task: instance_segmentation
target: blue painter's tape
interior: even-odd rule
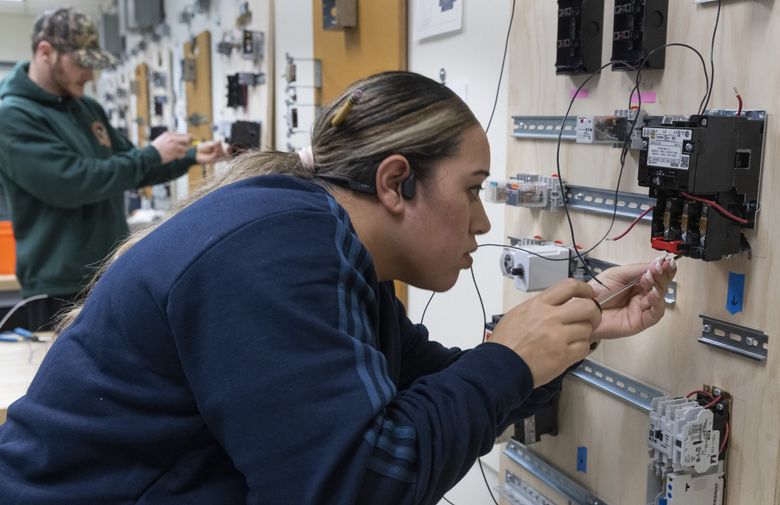
[[[578,472],[587,473],[587,447],[581,446],[577,448],[577,463],[576,468]]]
[[[745,274],[740,274],[729,271],[729,276],[726,305],[725,307],[732,315],[742,311],[743,309],[743,303],[745,280]]]

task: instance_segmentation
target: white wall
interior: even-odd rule
[[[277,149],[285,151],[290,147],[294,150],[298,150],[310,144],[311,125],[313,124],[315,110],[313,106],[304,104],[314,104],[314,88],[305,87],[313,84],[313,63],[309,61],[313,56],[313,2],[309,0],[280,0],[275,2],[275,80],[275,117],[276,131],[275,144]],[[295,91],[298,97],[298,129],[288,137],[288,108],[285,102],[288,96],[287,88],[288,83],[285,77],[286,61],[287,54],[296,59],[297,75]]]
[[[0,17],[0,61],[5,62],[10,62],[25,61],[31,59],[31,33],[34,20],[34,16],[10,14],[2,14]],[[11,70],[10,68],[0,67],[0,81]]]
[[[414,37],[414,9],[412,0],[409,4],[409,69],[438,80],[440,68],[446,70],[446,82],[457,91],[465,88],[466,101],[484,127],[488,122],[495,97],[512,0],[463,0],[463,23],[460,31],[418,41]],[[449,291],[435,296],[425,316],[425,324],[430,329],[432,337],[446,345],[470,348],[480,343],[482,335],[482,313],[470,273],[463,270],[455,287]],[[503,303],[502,298],[503,282],[498,266],[499,248],[481,248],[474,256],[473,270],[485,305],[487,317],[502,312]],[[488,135],[491,147],[491,175],[501,180],[506,171],[506,153],[509,117],[507,109],[507,73],[505,69],[497,106]],[[477,464],[469,473],[446,497],[457,505],[481,503],[492,503]],[[504,243],[504,205],[485,202],[485,206],[492,225],[490,233],[478,238],[479,243]],[[419,321],[431,293],[410,287],[408,314],[413,321]],[[491,486],[497,483],[498,456],[500,448],[483,458],[485,471]]]

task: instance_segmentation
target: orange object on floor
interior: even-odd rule
[[[11,221],[0,221],[0,275],[15,273],[16,258],[15,251],[15,241],[12,228]]]

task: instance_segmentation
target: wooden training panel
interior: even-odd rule
[[[195,59],[195,80],[185,82],[186,107],[188,122],[188,132],[195,141],[203,141],[212,140],[213,134],[211,127],[213,122],[212,105],[211,47],[211,38],[209,30],[199,33],[192,41],[185,42],[183,53],[185,59]],[[210,175],[211,168],[195,165],[189,169],[188,175],[190,192],[196,188],[206,175]],[[200,118],[199,124],[192,124],[191,118]]]
[[[764,149],[760,215],[756,231],[747,234],[753,248],[752,261],[743,254],[711,263],[685,258],[679,260],[677,301],[658,325],[635,337],[603,343],[590,358],[678,397],[707,384],[717,385],[734,396],[727,464],[725,504],[779,504],[777,482],[780,478],[778,463],[780,396],[777,351],[780,321],[772,306],[780,293],[775,263],[780,236],[773,232],[773,217],[778,215],[778,183],[772,168],[780,159],[777,142],[777,120],[780,80],[777,63],[765,51],[780,45],[780,10],[771,1],[723,1],[714,54],[716,69],[710,108],[737,108],[733,87],[738,87],[747,107],[769,111]],[[530,447],[610,504],[645,504],[648,415],[573,378],[567,378],[562,396],[560,433]],[[509,62],[509,115],[563,116],[575,88],[586,76],[555,76],[557,3],[553,1],[519,0],[511,35]],[[700,61],[692,51],[678,47],[666,48],[666,69],[642,72],[642,90],[657,92],[657,101],[642,106],[650,114],[695,114],[705,89]],[[620,150],[611,147],[564,142],[560,150],[563,177],[570,184],[614,189],[618,175]],[[702,328],[700,313],[763,331],[769,336],[769,357],[762,363],[698,343]],[[669,1],[667,43],[682,42],[698,48],[707,62],[718,2],[698,5],[690,1]],[[608,115],[627,106],[635,73],[605,70],[586,86],[590,96],[576,101],[571,114]],[[537,236],[571,242],[565,214],[506,207],[507,236]],[[519,172],[549,175],[556,171],[555,141],[509,139],[507,177]],[[605,242],[590,254],[595,258],[620,264],[649,261],[660,254],[649,246],[649,226],[641,223],[621,241]],[[571,210],[577,242],[589,249],[608,229],[610,218]],[[746,274],[744,311],[733,316],[725,310],[728,272]],[[630,152],[620,190],[647,195],[647,188],[637,186],[637,152]],[[606,0],[604,10],[602,64],[610,60],[614,0]],[[504,290],[506,311],[527,297],[506,281]],[[577,446],[588,447],[588,473],[576,472]],[[626,229],[629,221],[617,220],[610,237]]]

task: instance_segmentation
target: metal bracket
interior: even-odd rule
[[[653,398],[668,395],[663,391],[655,388],[623,374],[590,359],[585,359],[578,369],[571,372],[573,375],[594,387],[614,396],[639,409],[649,413],[652,409],[651,404]]]
[[[512,136],[516,138],[533,139],[548,139],[557,140],[561,131],[561,125],[565,116],[512,116],[514,123],[514,128]],[[576,128],[577,116],[569,116],[566,120],[561,136],[562,140],[571,141],[576,141]]]
[[[193,58],[185,58],[181,60],[182,64],[182,80],[186,82],[195,82],[197,73],[196,60]]]
[[[605,270],[612,267],[619,266],[619,265],[609,262],[591,257],[586,255],[585,260],[591,270],[596,274],[598,274]],[[670,305],[674,305],[676,301],[677,283],[676,281],[671,281],[664,297],[666,304]],[[591,277],[586,276],[588,281]]]
[[[203,125],[208,123],[208,118],[201,114],[197,113],[193,113],[185,119],[189,125],[195,127]]]
[[[577,505],[607,505],[607,502],[597,497],[578,483],[566,476],[562,472],[529,449],[515,440],[509,440],[503,453],[509,458],[520,465],[555,491],[571,500]]]
[[[565,184],[566,200],[568,208],[604,215],[612,215],[614,211],[616,216],[627,219],[635,219],[643,212],[656,204],[656,200],[651,197],[634,193],[622,192],[617,192],[617,208],[615,212],[615,190]],[[643,217],[642,221],[652,222],[652,217],[649,213]]]
[[[556,505],[556,503],[525,481],[511,472],[507,470],[505,477],[505,484],[499,488],[500,493],[513,505]]]
[[[699,315],[702,320],[702,334],[697,341],[710,345],[750,358],[761,361],[766,361],[768,354],[768,335],[759,330],[749,328],[709,317],[705,315]]]

